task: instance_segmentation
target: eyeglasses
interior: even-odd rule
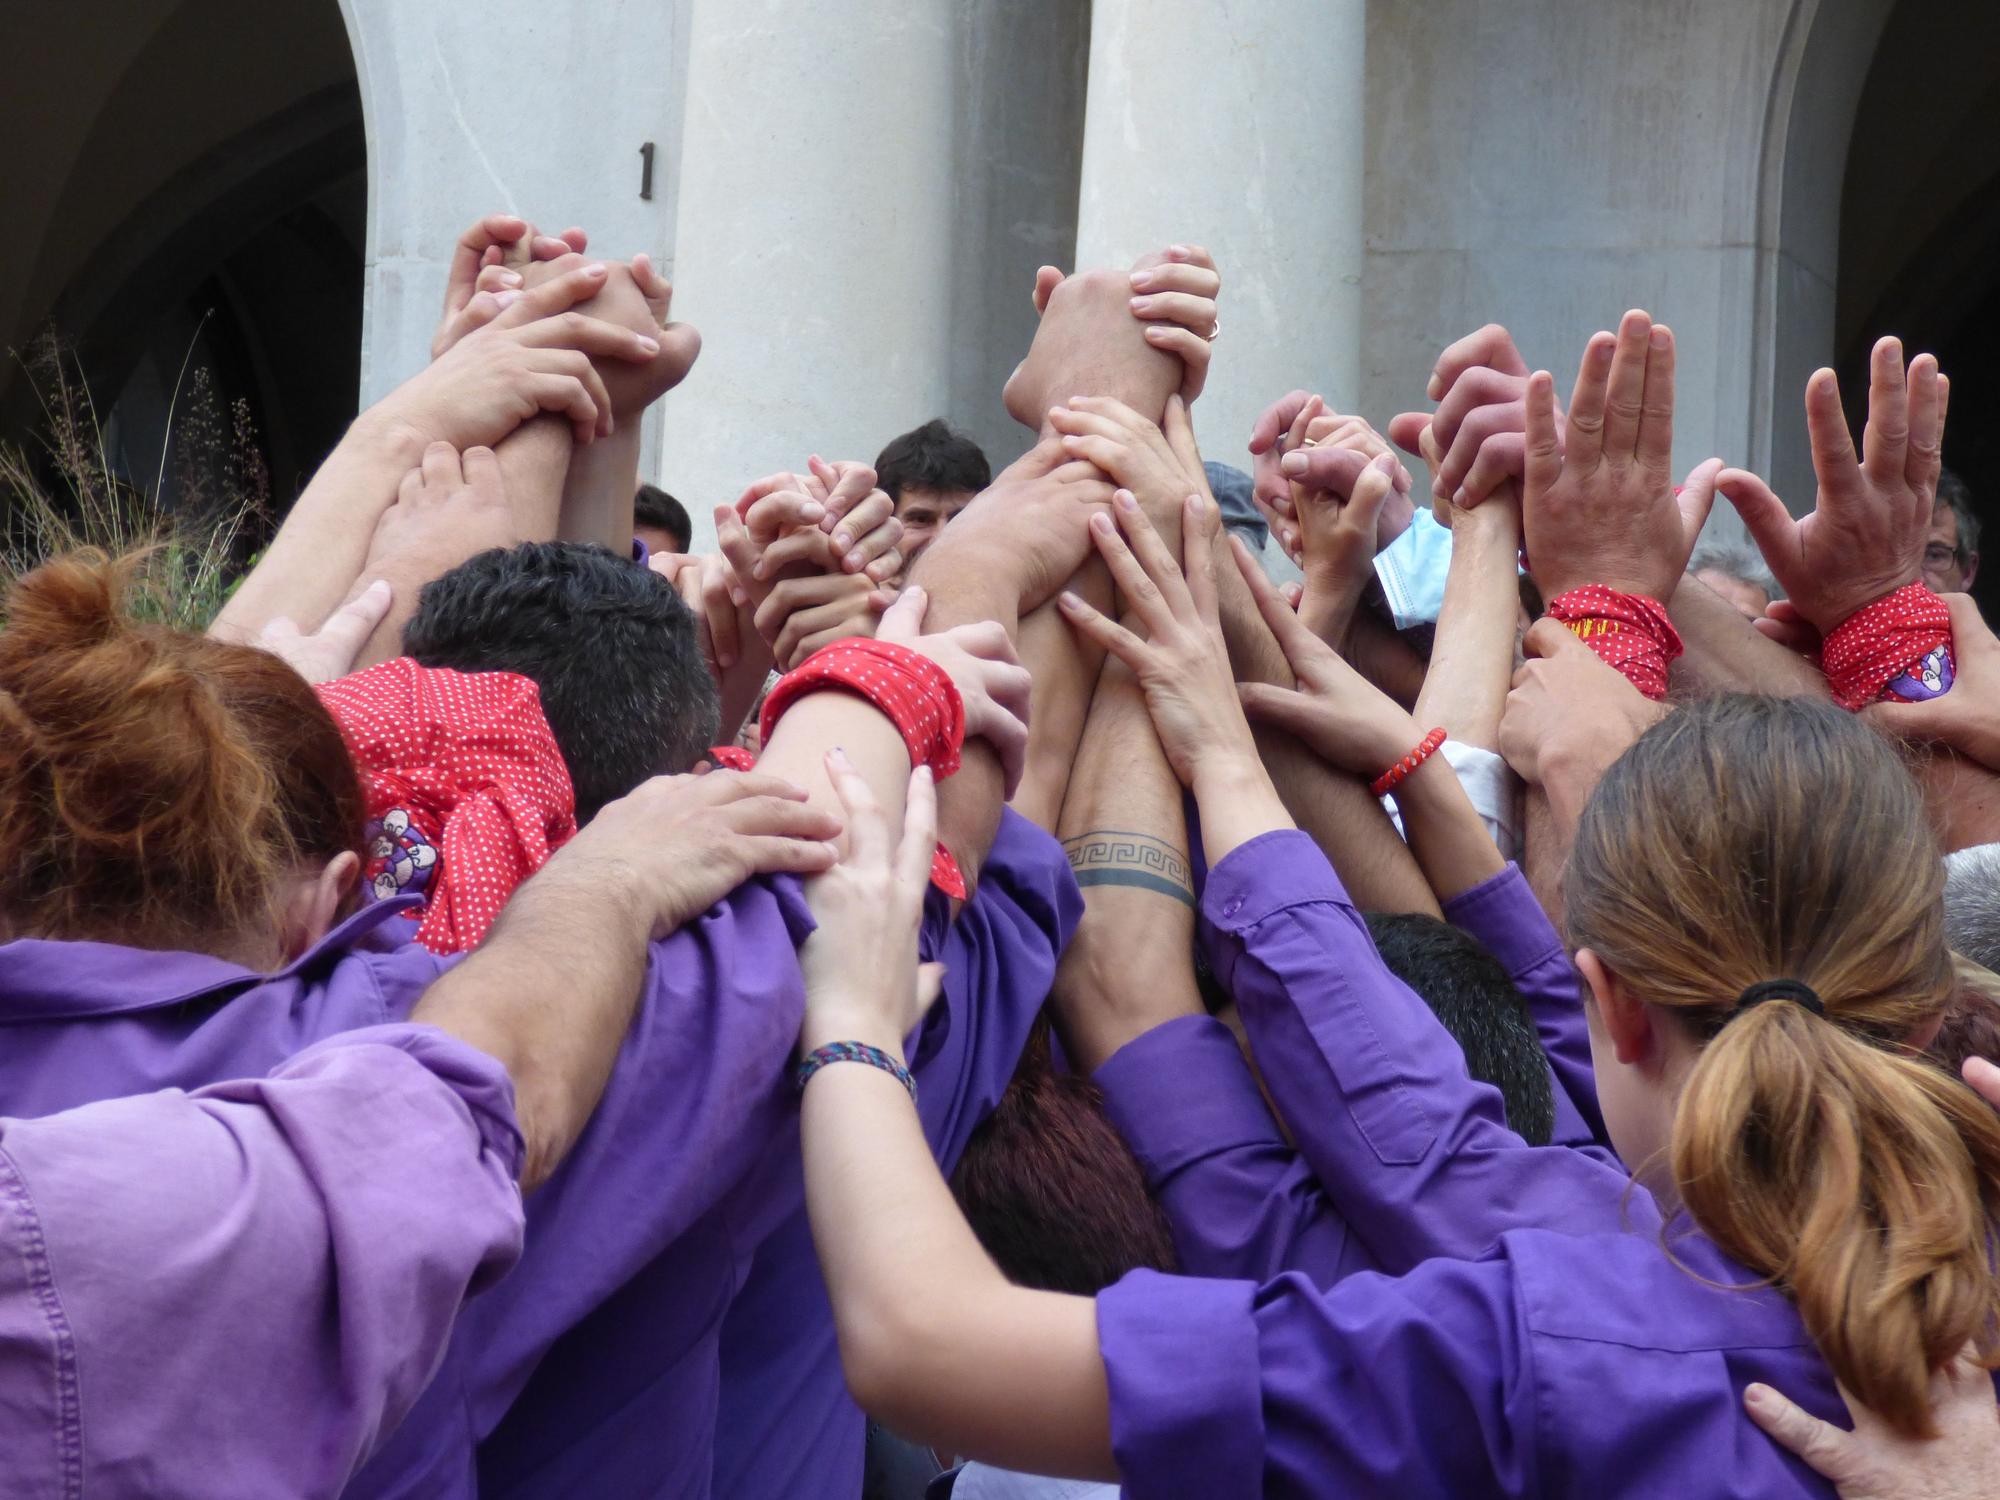
[[[1942,543],[1931,543],[1926,546],[1923,558],[1924,567],[1940,570],[1950,567],[1958,560],[1958,552],[1952,547]]]

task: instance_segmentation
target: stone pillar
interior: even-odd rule
[[[1336,408],[1351,410],[1359,394],[1360,283],[1363,264],[1364,0],[1275,0],[1255,6],[1222,6],[1207,0],[1094,0],[1076,256],[1078,265],[1121,264],[1173,242],[1203,243],[1214,253],[1223,276],[1222,330],[1213,375],[1195,414],[1206,458],[1247,466],[1246,443],[1256,414],[1273,399],[1298,385],[1319,389]]]
[[[703,330],[704,352],[689,382],[667,399],[661,481],[687,505],[701,538],[710,533],[710,512],[760,473],[801,464],[811,450],[832,458],[872,458],[885,440],[948,408],[951,379],[955,7],[861,0],[831,8],[804,0],[689,0],[687,99],[672,272],[677,312]]]
[[[497,0],[475,7],[382,0],[339,0],[354,51],[368,134],[368,199],[361,400],[372,403],[426,362],[452,247],[464,227],[488,211],[516,212],[551,230],[579,223],[591,232],[593,249],[621,259],[643,250],[663,260],[671,250],[681,97],[677,6],[656,0],[594,0],[588,5],[550,6],[530,0]],[[652,198],[642,198],[642,146],[654,143]],[[653,437],[641,471],[658,448]]]

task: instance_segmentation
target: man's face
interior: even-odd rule
[[[895,513],[903,528],[899,546],[903,556],[906,576],[910,566],[950,520],[974,499],[973,492],[965,490],[943,491],[917,487],[906,487],[901,493]]]
[[[1958,553],[1959,536],[1956,512],[1946,503],[1935,507],[1922,564],[1922,577],[1927,586],[1938,593],[1963,592],[1970,588],[1976,574],[1978,560],[1976,555],[1965,558],[1962,563]]]

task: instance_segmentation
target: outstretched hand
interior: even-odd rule
[[[1637,310],[1626,313],[1616,335],[1600,332],[1588,342],[1569,408],[1566,435],[1557,429],[1552,378],[1544,371],[1528,377],[1522,522],[1530,570],[1546,599],[1590,583],[1664,602],[1672,594],[1712,503],[1713,485],[1692,482],[1676,497],[1670,472],[1674,400],[1674,340],[1671,331]]]
[[[1807,382],[1805,401],[1818,492],[1813,513],[1796,521],[1763,479],[1743,469],[1723,469],[1716,484],[1735,507],[1797,613],[1824,635],[1864,606],[1918,579],[1934,506],[1949,388],[1932,355],[1920,354],[1905,367],[1901,343],[1892,337],[1879,340],[1872,351],[1868,418],[1860,457],[1856,457],[1833,371],[1820,368]]]

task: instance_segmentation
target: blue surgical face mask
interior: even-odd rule
[[[1452,532],[1438,523],[1428,505],[1417,505],[1409,525],[1375,557],[1374,566],[1398,630],[1436,621],[1441,610],[1452,551]]]

